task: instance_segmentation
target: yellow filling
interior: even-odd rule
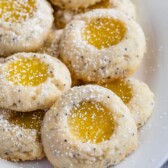
[[[99,2],[94,5],[90,6],[89,8],[90,10],[94,9],[107,8],[111,8],[111,6],[109,2],[109,0],[103,0]]]
[[[42,121],[45,113],[43,111],[37,110],[39,111],[29,112],[12,112],[9,118],[8,119],[8,120],[10,123],[26,129],[35,129],[39,131],[40,130]]]
[[[80,13],[84,13],[94,9],[108,8],[112,8],[112,4],[108,1],[110,0],[101,0],[101,1],[95,4],[90,6],[87,8],[81,8],[76,11],[73,11],[77,13],[76,14]]]
[[[83,38],[90,44],[94,46],[99,49],[107,48],[111,46],[116,45],[123,39],[125,35],[127,30],[123,22],[117,19],[109,18],[96,18],[98,19],[93,19],[89,22],[86,25],[85,29],[83,33]]]
[[[74,108],[68,120],[68,124],[71,132],[75,137],[84,142],[87,142],[98,143],[109,139],[113,133],[114,129],[114,120],[112,115],[109,110],[100,103],[96,102],[82,102],[79,106],[79,107]]]
[[[48,77],[48,66],[44,63],[39,60],[40,59],[34,58],[22,58],[20,59],[7,64],[6,73],[6,79],[10,81],[16,85],[29,86],[36,86],[46,81]]]
[[[129,103],[129,102],[133,96],[132,90],[130,86],[127,84],[129,83],[127,83],[122,80],[118,80],[114,81],[114,82],[103,85],[105,87],[111,90],[122,99],[122,100],[125,104]]]
[[[0,21],[1,19],[4,20],[6,22],[21,22],[26,20],[27,19],[32,17],[36,8],[36,0],[0,0]]]

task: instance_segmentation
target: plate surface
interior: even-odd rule
[[[160,168],[163,163],[168,157],[168,18],[167,20],[168,12],[167,8],[168,6],[168,0],[134,0],[137,8],[138,20],[142,26],[145,32],[147,38],[148,46],[148,52],[145,57],[141,69],[137,72],[136,77],[143,80],[144,82],[148,83],[151,88],[155,93],[155,99],[156,103],[153,115],[147,124],[141,130],[139,134],[139,146],[137,150],[124,161],[120,164],[114,167],[117,168]],[[0,167],[7,168],[52,168],[48,161],[44,160],[37,162],[14,163],[0,160]]]

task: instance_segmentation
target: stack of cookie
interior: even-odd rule
[[[49,34],[52,32],[53,20],[53,10],[50,4],[45,0],[15,0],[17,1],[9,0],[10,1],[2,0],[0,3],[0,48],[0,55],[7,58],[1,58],[0,71],[0,86],[1,90],[0,99],[0,137],[1,135],[0,144],[0,157],[4,159],[15,161],[19,161],[40,159],[44,157],[43,149],[40,138],[40,129],[46,109],[50,108],[60,95],[71,87],[71,78],[70,73],[66,66],[59,60],[45,53],[40,54],[35,51],[41,52],[46,50],[47,46],[51,40],[53,46],[56,42],[55,50],[51,50],[53,54],[57,54],[57,42],[59,31],[55,36],[53,41]],[[43,48],[45,39],[48,39],[48,43],[47,42]]]
[[[45,154],[54,167],[63,168],[108,168],[118,163],[137,148],[138,139],[137,130],[146,123],[152,112],[154,103],[154,95],[146,84],[134,78],[130,78],[137,70],[140,67],[142,59],[146,51],[146,42],[144,33],[139,24],[135,21],[136,15],[135,7],[130,0],[52,0],[49,2],[46,0],[2,0],[0,3],[0,56],[2,57],[0,65],[0,137],[0,157],[4,159],[15,161],[34,160],[44,158]]]

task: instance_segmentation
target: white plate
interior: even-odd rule
[[[148,83],[151,88],[155,93],[156,97],[156,103],[154,112],[152,117],[144,128],[140,131],[139,140],[139,145],[138,150],[131,155],[124,161],[115,168],[159,168],[168,157],[168,18],[167,20],[168,14],[168,0],[135,0],[138,12],[138,19],[142,26],[146,34],[148,42],[148,52],[144,60],[143,65],[141,69],[137,74],[138,78]],[[0,160],[0,168],[22,168],[52,168],[52,166],[45,160],[38,162],[14,163]]]

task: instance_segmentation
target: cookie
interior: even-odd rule
[[[30,53],[17,53],[5,59],[5,62],[1,64],[0,69],[0,88],[1,92],[0,97],[0,107],[13,110],[25,112],[32,111],[39,109],[45,109],[50,107],[64,91],[68,90],[71,86],[71,77],[68,69],[62,62],[57,59],[46,54]]]
[[[45,156],[43,150],[43,149],[40,138],[40,129],[41,125],[45,112],[43,111],[37,111],[26,113],[17,112],[9,110],[1,109],[0,110],[0,157],[3,159],[14,161],[34,160],[43,158]]]
[[[45,115],[41,130],[43,147],[47,157],[54,167],[86,168],[85,167],[91,168],[110,167],[118,163],[122,160],[136,148],[137,144],[137,127],[128,109],[121,100],[121,99],[108,89],[95,85],[86,85],[88,86],[74,87],[61,96],[58,100]]]
[[[71,72],[74,76],[74,78],[82,80],[85,82],[89,82],[104,83],[112,81],[116,79],[121,79],[129,76],[136,72],[140,65],[143,57],[146,50],[146,44],[145,37],[143,31],[139,25],[131,18],[122,12],[116,10],[108,9],[98,9],[78,16],[72,21],[68,24],[64,30],[60,43],[60,57],[64,63],[68,66]]]
[[[154,104],[154,94],[146,84],[138,80],[131,78],[132,79],[128,79],[118,80],[111,83],[105,84],[103,86],[111,90],[119,96],[127,106],[129,109],[138,127],[140,127],[144,125],[151,115],[153,110]]]
[[[41,47],[46,39],[51,29],[53,22],[53,10],[50,4],[45,0],[14,0],[16,1],[11,0],[5,1],[7,0],[1,0],[0,3],[0,20],[1,24],[0,29],[0,55],[3,56],[8,56],[11,54],[18,52],[23,52],[33,51]]]
[[[66,8],[71,9],[76,9],[82,7],[86,8],[87,7],[96,3],[97,2],[101,1],[99,0],[50,0],[53,4],[59,7],[64,9],[64,8],[68,9]]]
[[[44,43],[43,47],[42,47],[36,51],[39,53],[47,54],[49,55],[57,58],[59,55],[59,44],[61,36],[63,32],[63,30],[58,30],[54,29],[49,35],[47,39]]]
[[[58,28],[64,28],[66,24],[70,22],[73,18],[76,15],[88,12],[89,11],[96,9],[114,9],[122,11],[128,15],[134,18],[136,18],[136,13],[134,4],[129,0],[103,0],[93,5],[88,7],[89,8],[81,8],[74,10],[76,9],[62,9],[58,7],[55,8],[54,17],[55,15],[55,26]]]

